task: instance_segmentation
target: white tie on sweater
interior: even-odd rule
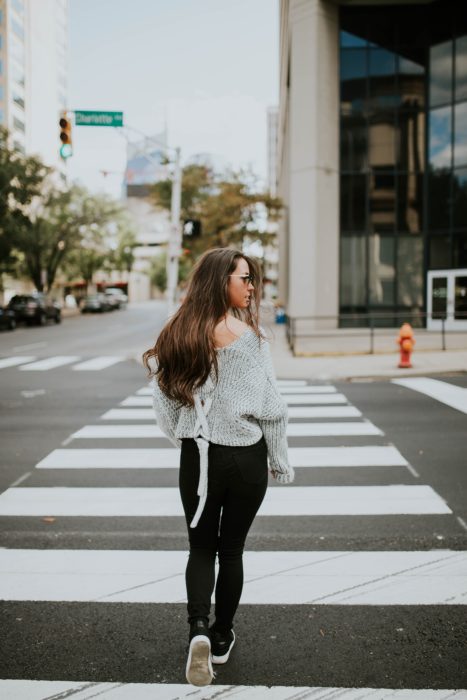
[[[196,414],[196,421],[194,429],[194,438],[198,446],[200,457],[200,473],[197,494],[199,498],[198,506],[194,516],[190,524],[191,529],[196,527],[203,511],[207,497],[208,479],[208,456],[210,433],[207,417],[212,404],[212,396],[202,401],[197,393],[194,393],[194,398]]]

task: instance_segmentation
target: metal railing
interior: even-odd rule
[[[406,322],[411,324],[415,333],[420,332],[431,337],[439,333],[441,350],[446,351],[446,335],[451,334],[464,334],[466,338],[465,349],[467,349],[467,329],[446,329],[447,318],[445,314],[433,312],[405,311],[407,312],[353,313],[334,315],[304,316],[293,316],[285,315],[286,331],[286,338],[291,351],[295,354],[297,340],[306,339],[340,338],[363,337],[367,331],[369,345],[368,354],[375,354],[375,339],[376,335],[387,336],[397,334],[402,324]],[[336,322],[336,328],[317,328],[308,332],[298,329],[302,325],[315,322],[325,323]],[[426,321],[428,319],[441,323],[439,329],[426,329]],[[467,312],[456,312],[456,320],[467,319]]]

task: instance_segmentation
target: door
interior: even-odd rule
[[[427,330],[440,330],[442,326],[442,319],[445,319],[445,330],[467,330],[467,269],[458,269],[456,270],[433,270],[428,272],[427,285],[428,296],[427,301]]]

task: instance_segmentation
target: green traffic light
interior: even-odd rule
[[[73,155],[73,151],[71,146],[72,145],[64,143],[60,148],[60,156],[64,159],[66,159]]]

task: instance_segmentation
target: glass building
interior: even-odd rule
[[[450,1],[428,5],[361,8],[341,8],[340,13],[340,303],[341,312],[366,312],[376,309],[387,311],[424,311],[426,271],[430,269],[467,267],[467,9],[462,3]]]
[[[338,318],[336,325],[366,325],[363,317],[349,321],[349,314],[375,314],[375,323],[391,326],[400,323],[396,313],[405,312],[406,319],[424,326],[420,312],[445,309],[451,282],[448,273],[432,277],[430,271],[467,269],[467,4],[453,0],[410,3],[342,2],[283,0],[281,7],[281,167],[279,192],[288,207],[282,234],[282,254],[285,274],[282,294],[291,304],[290,315],[317,316],[326,313]],[[294,255],[293,220],[299,218],[289,208],[300,206],[300,193],[292,191],[300,178],[298,165],[310,172],[309,184],[320,192],[295,234],[303,236],[299,246],[305,251],[304,222],[308,221],[312,255],[310,270],[320,284],[310,286],[308,306],[303,298],[304,285],[299,296],[294,295],[292,262],[298,259],[298,250]],[[465,270],[453,277],[454,314],[460,319],[467,311],[467,276]],[[307,81],[299,73],[298,57],[307,55],[305,42],[315,42],[308,67],[300,66],[302,72],[309,70]],[[319,213],[323,197],[329,208],[334,200],[337,211],[334,220],[323,210]],[[306,165],[300,157],[300,144],[306,148],[307,137],[310,144]],[[316,136],[306,134],[306,127],[317,120]],[[335,280],[335,287],[320,295],[328,283],[328,276]],[[310,90],[312,99],[307,102],[297,89]],[[321,138],[327,142],[327,152],[319,155]],[[299,109],[309,110],[306,121],[300,120]],[[326,245],[333,249],[334,263],[326,253]],[[323,117],[313,115],[313,110],[323,110]],[[321,261],[327,263],[327,277],[323,270]]]

